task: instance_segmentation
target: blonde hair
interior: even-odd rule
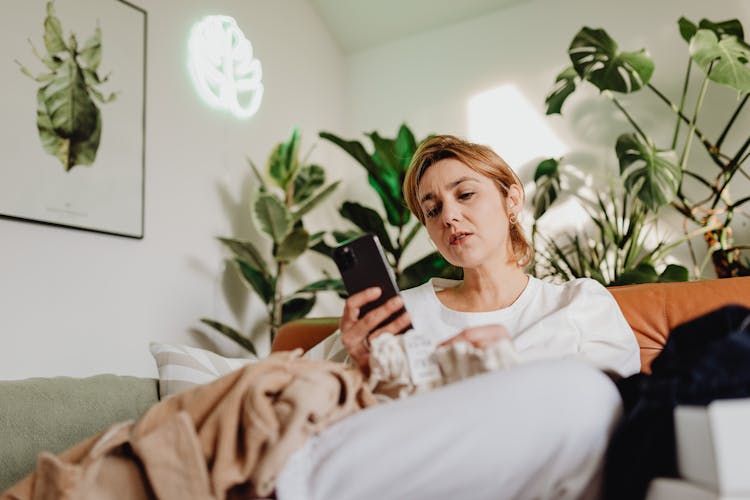
[[[438,135],[426,139],[418,148],[407,170],[403,184],[403,191],[406,202],[410,210],[424,226],[425,218],[420,206],[418,196],[418,184],[426,170],[431,166],[443,159],[454,158],[476,172],[495,181],[502,196],[506,198],[510,185],[515,185],[520,189],[522,196],[522,204],[525,199],[524,187],[518,176],[504,160],[489,147],[469,142],[451,135]],[[519,266],[524,267],[530,263],[533,257],[533,249],[519,224],[510,224],[509,234],[515,259]]]

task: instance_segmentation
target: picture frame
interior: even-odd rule
[[[0,217],[72,228],[140,239],[144,237],[145,137],[147,12],[125,0],[5,0],[4,7],[9,14],[0,19],[6,42],[0,48],[4,92],[0,93],[8,133],[0,138]]]

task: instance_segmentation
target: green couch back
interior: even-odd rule
[[[30,472],[34,468],[39,451],[48,450],[57,454],[89,436],[99,432],[113,423],[137,418],[158,400],[158,381],[153,379],[111,375],[99,375],[80,379],[66,377],[48,378],[36,378],[14,381],[0,381],[0,493]]]

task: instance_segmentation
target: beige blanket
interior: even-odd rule
[[[213,382],[155,404],[139,421],[118,424],[57,456],[45,452],[39,456],[36,471],[0,496],[0,500],[21,500],[74,499],[89,500],[161,498],[178,500],[238,498],[253,495],[264,497],[272,494],[277,476],[289,455],[303,444],[306,438],[339,419],[376,403],[358,370],[338,363],[300,359],[301,351],[275,353],[254,365],[248,366]]]

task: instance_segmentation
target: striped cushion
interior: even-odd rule
[[[207,350],[182,345],[153,342],[150,345],[150,350],[155,359],[159,374],[159,390],[161,399],[193,387],[210,382],[243,366],[257,360],[242,358],[226,358]]]

